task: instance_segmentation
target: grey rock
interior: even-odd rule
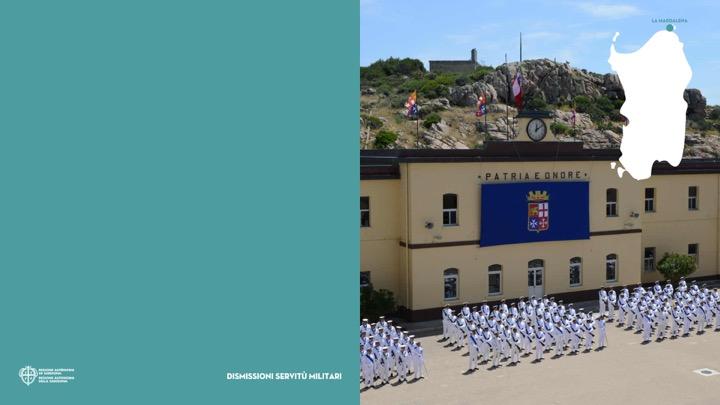
[[[686,89],[683,96],[688,105],[686,115],[687,118],[693,120],[699,120],[704,119],[705,115],[706,104],[706,99],[698,89]]]
[[[450,88],[449,95],[448,99],[452,105],[461,106],[476,106],[478,99],[478,97],[474,90],[472,85],[464,85]]]

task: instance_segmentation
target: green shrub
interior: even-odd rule
[[[543,97],[541,95],[537,94],[530,99],[530,100],[526,102],[525,107],[531,110],[543,110],[547,108],[547,104]]]
[[[398,135],[393,132],[385,130],[381,130],[375,137],[374,144],[375,148],[380,149],[386,149],[397,141]]]
[[[596,107],[606,114],[608,114],[612,111],[614,110],[614,106],[613,102],[608,99],[608,98],[604,96],[600,96],[600,97],[595,98],[594,103]]]
[[[657,267],[659,272],[664,276],[666,280],[670,280],[674,283],[678,282],[681,277],[685,277],[694,272],[697,266],[695,260],[692,256],[675,253],[665,253],[662,259],[658,263]]]
[[[379,86],[376,89],[379,94],[384,94],[382,95],[388,96],[392,93],[392,89],[390,85],[386,83],[384,83]]]
[[[455,80],[455,85],[460,86],[464,86],[462,85],[468,84],[469,80],[470,79],[466,76],[463,75],[458,77]]]
[[[712,107],[709,113],[709,118],[713,120],[717,120],[720,119],[720,106],[716,106]]]
[[[360,319],[367,318],[372,322],[382,316],[395,312],[396,308],[396,303],[394,295],[391,291],[384,289],[374,290],[372,283],[366,287],[361,287],[360,294]]]
[[[591,107],[591,101],[589,97],[580,95],[575,97],[573,101],[577,112],[586,113],[590,111],[588,111]]]
[[[550,124],[550,128],[553,133],[557,135],[560,135],[569,133],[571,129],[569,126],[561,122],[554,122]]]
[[[439,114],[435,113],[431,113],[426,116],[422,124],[424,127],[429,129],[432,125],[441,122],[441,117]]]
[[[376,117],[368,115],[362,115],[361,117],[365,120],[365,125],[371,129],[377,129],[381,128],[384,124],[383,121]]]
[[[406,102],[407,102],[408,95],[395,95],[390,97],[390,106],[394,108],[402,108],[404,107]]]
[[[617,99],[613,101],[614,109],[619,110],[620,110],[625,101],[625,99]]]
[[[470,80],[474,81],[472,82],[480,81],[489,73],[495,70],[494,69],[494,68],[490,66],[480,66],[476,68],[474,72],[473,72],[468,76]]]
[[[459,75],[455,73],[439,73],[435,79],[434,79],[437,83],[448,86],[452,86]]]
[[[372,81],[380,79],[387,76],[398,75],[412,75],[426,72],[423,64],[420,60],[408,58],[401,59],[392,57],[385,60],[379,60],[366,67],[360,67],[360,75],[361,81]]]

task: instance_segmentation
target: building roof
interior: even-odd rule
[[[539,143],[525,142],[487,141],[482,149],[409,149],[387,150],[360,150],[361,180],[378,179],[400,179],[399,163],[447,163],[480,162],[579,161],[617,161],[621,155],[620,149],[584,149],[582,142],[543,142]],[[683,159],[678,167],[673,167],[665,162],[656,162],[653,167],[653,174],[687,174],[720,173],[720,159],[690,159]]]

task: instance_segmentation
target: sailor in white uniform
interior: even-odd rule
[[[598,335],[598,343],[597,348],[602,349],[607,346],[606,341],[606,323],[604,315],[600,315],[596,321],[596,328]]]
[[[599,311],[600,315],[604,315],[606,310],[607,298],[607,293],[603,286],[599,291]]]
[[[480,350],[480,342],[479,342],[476,328],[473,325],[470,329],[468,336],[469,342],[468,341],[469,359],[469,364],[468,371],[472,371],[477,369],[478,358],[478,354]]]
[[[539,362],[543,359],[543,355],[546,348],[546,341],[544,332],[542,327],[538,327],[537,331],[535,333],[535,362]]]
[[[608,322],[610,322],[614,321],[615,313],[615,309],[617,302],[617,295],[615,291],[611,289],[608,293]]]
[[[643,342],[643,343],[650,342],[651,330],[652,321],[649,313],[649,309],[643,312],[642,320]]]
[[[380,370],[380,374],[379,376],[382,384],[387,384],[389,381],[391,370],[391,366],[392,360],[389,348],[386,346],[382,348],[380,360],[381,365]]]
[[[481,343],[480,350],[483,362],[490,361],[490,350],[494,343],[493,342],[494,338],[492,332],[486,327],[484,327],[481,336]]]
[[[442,315],[443,335],[443,340],[447,340],[450,336],[449,335],[449,325],[452,314],[452,310],[450,308],[448,304],[446,304],[442,311]]]
[[[576,354],[578,353],[581,339],[582,329],[580,324],[577,319],[572,322],[571,327],[572,332],[571,339],[571,353]]]
[[[668,324],[673,322],[672,308],[671,308],[670,304],[663,304],[660,311],[658,321],[659,322],[658,327],[658,334],[660,338],[664,340],[665,338],[666,331]]]
[[[625,322],[625,318],[628,310],[627,295],[623,292],[621,292],[618,301],[618,306],[619,320],[617,326],[619,327],[624,326]]]
[[[372,349],[366,349],[365,354],[361,360],[361,368],[363,377],[364,385],[367,389],[374,385],[374,381],[375,359],[372,353]]]
[[[593,341],[594,335],[594,329],[593,325],[592,316],[588,316],[586,321],[585,330],[585,345],[586,351],[590,351],[592,348]]]
[[[692,309],[689,305],[685,304],[682,309],[683,311],[683,336],[687,336],[689,335],[689,331],[692,325],[693,321],[692,316],[693,318],[693,314]]]
[[[398,360],[398,377],[400,382],[406,381],[408,372],[409,372],[409,368],[411,361],[410,356],[411,356],[408,350],[406,345],[400,345],[400,352]]]
[[[519,355],[522,342],[521,337],[518,331],[514,328],[511,332],[510,345],[511,343],[511,364],[517,364],[519,361]]]
[[[493,335],[491,342],[492,346],[492,367],[495,368],[499,367],[500,359],[501,345],[502,347],[501,338],[497,335]]]
[[[413,362],[414,368],[414,375],[415,379],[424,378],[424,368],[425,370],[424,361],[424,350],[422,347],[421,342],[417,341],[415,349],[413,354],[414,356]]]

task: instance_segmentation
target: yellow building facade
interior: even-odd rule
[[[684,160],[678,168],[656,163],[651,179],[639,182],[626,175],[620,178],[610,165],[620,157],[619,150],[585,150],[580,143],[558,142],[489,142],[483,150],[427,150],[361,151],[361,202],[361,285],[370,284],[376,289],[388,289],[394,293],[403,316],[411,320],[437,319],[444,305],[490,303],[522,297],[549,295],[568,302],[595,298],[599,287],[613,287],[662,280],[656,265],[665,252],[693,254],[699,267],[691,277],[705,279],[718,277],[720,160]],[[481,190],[483,184],[524,182],[529,181],[580,181],[588,183],[589,238],[576,240],[563,240],[481,246]]]

